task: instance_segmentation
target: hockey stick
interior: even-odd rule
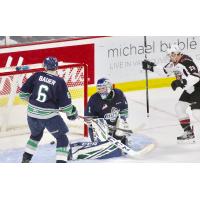
[[[108,125],[107,123],[108,128],[113,131],[120,130],[118,131],[122,131],[128,133],[132,133],[134,132],[130,129],[124,129],[111,126],[113,125]],[[99,118],[95,116],[79,116],[79,118],[83,119],[85,122],[87,119],[92,121],[93,120],[96,118]]]
[[[118,148],[122,150],[125,154],[132,158],[136,158],[145,154],[152,150],[155,146],[154,144],[150,144],[141,150],[139,151],[135,151],[122,143],[121,141],[116,139],[113,137],[109,135],[108,134],[107,141],[108,141],[113,144]],[[104,133],[106,136],[106,134],[100,125],[95,119],[91,119],[91,121],[95,123]],[[84,122],[87,126],[89,124],[84,120]],[[84,117],[81,118],[84,119]]]
[[[148,84],[149,86],[148,81],[148,71],[146,68],[145,72],[146,86],[146,103],[147,115],[147,119],[149,116],[149,88]],[[144,38],[144,46],[145,52],[144,50],[145,54],[145,59],[147,59],[146,49],[147,47],[147,39],[145,35]]]
[[[85,147],[89,147],[99,144],[96,142],[78,142],[70,144],[70,147],[74,147],[81,146]]]
[[[79,146],[86,147],[90,147],[98,144],[96,143],[98,142],[74,142],[76,143],[72,143],[71,142],[70,147],[75,147]],[[55,141],[51,141],[50,144],[52,145],[56,143]]]

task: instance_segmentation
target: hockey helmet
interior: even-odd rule
[[[106,99],[110,93],[112,89],[113,89],[112,84],[109,79],[105,78],[102,78],[97,81],[97,85],[96,88],[97,86],[97,91],[100,95],[102,99]]]
[[[53,57],[48,57],[44,59],[43,64],[44,68],[47,70],[56,70],[58,67],[58,62],[57,58]]]
[[[180,54],[181,52],[181,51],[178,45],[176,44],[172,44],[170,48],[167,49],[167,53],[168,55],[175,54]]]
[[[171,46],[167,51],[167,53],[170,59],[170,62],[177,63],[180,58],[181,53],[182,53],[178,45],[176,44],[175,44],[171,45]]]

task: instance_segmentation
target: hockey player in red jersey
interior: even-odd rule
[[[195,141],[195,135],[192,127],[190,123],[190,119],[189,115],[186,111],[189,106],[191,107],[194,118],[198,121],[200,121],[200,73],[198,68],[191,57],[182,53],[177,44],[173,44],[168,50],[168,54],[170,59],[169,63],[162,67],[157,66],[156,64],[148,60],[144,60],[142,63],[144,70],[148,70],[163,75],[167,77],[173,75],[177,78],[171,84],[171,86],[174,91],[178,88],[181,88],[183,91],[178,101],[175,106],[175,110],[179,121],[182,128],[183,128],[184,134],[176,138],[178,141],[182,141],[189,140],[193,142]]]

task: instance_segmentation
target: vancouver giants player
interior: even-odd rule
[[[142,62],[143,66],[143,69],[152,71],[157,73],[161,75],[168,76],[174,75],[176,79],[171,84],[171,86],[174,91],[178,88],[181,88],[183,91],[180,97],[178,102],[175,106],[175,110],[179,121],[182,128],[183,128],[184,134],[176,138],[179,141],[186,141],[195,142],[195,137],[192,126],[191,127],[189,114],[186,111],[189,106],[191,107],[194,118],[198,121],[200,121],[200,82],[199,77],[200,79],[200,73],[197,66],[194,62],[192,58],[187,55],[183,54],[179,48],[177,44],[173,44],[169,50],[168,48],[168,53],[170,61],[166,66],[162,67],[158,67],[155,63],[145,60]]]

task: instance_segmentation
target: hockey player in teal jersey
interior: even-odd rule
[[[30,137],[27,143],[25,151],[23,155],[22,162],[25,163],[30,162],[33,156],[42,137],[45,128],[54,136],[57,142],[56,151],[56,163],[63,163],[67,162],[69,152],[70,148],[68,139],[67,134],[69,130],[59,113],[60,111],[66,113],[68,120],[75,120],[78,115],[76,108],[71,101],[71,97],[66,84],[64,80],[57,75],[58,62],[56,58],[52,57],[48,57],[44,59],[43,65],[45,69],[45,72],[38,72],[34,74],[26,81],[22,87],[19,95],[21,99],[27,100],[28,102],[27,117],[28,123],[31,133]]]
[[[97,81],[97,92],[91,96],[88,102],[87,107],[85,113],[85,118],[88,125],[89,136],[91,143],[80,143],[80,149],[74,153],[75,158],[80,158],[101,159],[105,159],[109,158],[122,156],[124,155],[122,150],[112,143],[106,140],[106,139],[102,141],[99,137],[101,135],[106,136],[107,133],[112,137],[135,151],[141,151],[148,146],[154,143],[152,139],[145,136],[141,134],[136,134],[132,132],[129,128],[127,118],[128,120],[128,103],[126,98],[123,92],[119,89],[113,88],[112,84],[110,80],[106,78],[102,78]],[[100,122],[99,127],[92,123],[92,118]],[[108,133],[103,131],[103,125],[104,128],[109,127]],[[77,148],[78,144],[72,144]]]

